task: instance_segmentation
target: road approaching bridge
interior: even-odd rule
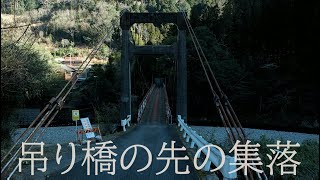
[[[157,160],[158,155],[164,142],[167,143],[167,148],[171,148],[171,141],[176,141],[175,147],[179,148],[183,146],[178,133],[176,129],[176,125],[170,125],[166,123],[165,116],[165,91],[163,87],[156,87],[152,93],[146,107],[145,111],[142,116],[141,123],[134,127],[134,129],[115,139],[113,142],[118,148],[113,151],[117,154],[116,158],[115,175],[106,174],[106,172],[100,173],[96,176],[94,174],[94,163],[91,163],[91,175],[87,177],[87,165],[81,166],[82,161],[75,164],[71,171],[63,175],[59,175],[64,169],[51,175],[49,179],[127,179],[167,179],[199,179],[193,165],[192,161],[188,160],[178,160],[178,168],[180,172],[185,171],[187,165],[189,168],[190,174],[186,175],[180,175],[175,173],[175,164],[174,160],[170,162],[170,166],[164,174],[156,175],[156,174],[164,169],[166,165],[166,160]],[[123,170],[120,165],[120,158],[125,149],[136,144],[140,144],[145,146],[152,152],[152,163],[149,168],[142,172],[137,172],[137,170],[143,168],[148,162],[147,153],[141,148],[137,148],[137,156],[132,166],[127,170]],[[133,148],[127,152],[124,162],[126,166],[129,163],[133,155]],[[187,151],[177,151],[174,157],[183,157],[187,155]],[[160,157],[170,157],[172,153],[163,151],[165,152]]]

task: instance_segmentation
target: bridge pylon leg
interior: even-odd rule
[[[186,52],[186,31],[184,30],[179,30],[178,33],[178,43],[177,62],[177,103],[176,101],[177,105],[176,111],[177,115],[181,115],[182,119],[186,120],[187,122],[187,71]]]
[[[121,85],[120,114],[120,119],[126,119],[128,115],[131,115],[131,82],[130,59],[129,48],[130,44],[129,39],[129,30],[122,30],[122,45],[121,64]]]

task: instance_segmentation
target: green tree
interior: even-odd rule
[[[7,125],[10,116],[15,108],[23,107],[30,102],[34,104],[41,102],[42,100],[47,101],[49,99],[42,99],[46,94],[46,86],[49,83],[53,83],[52,79],[54,72],[54,65],[50,63],[52,56],[47,51],[36,44],[34,48],[27,46],[18,45],[4,39],[2,39],[1,46],[1,99],[3,107],[1,110],[1,138],[6,143],[10,141],[10,134],[12,130],[12,125]],[[15,123],[16,119],[12,119],[10,123]]]

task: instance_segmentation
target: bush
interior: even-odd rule
[[[102,135],[111,134],[114,129],[114,124],[117,124],[119,121],[119,105],[117,104],[109,103],[107,104],[102,104],[100,107],[96,108],[95,107],[96,124],[97,122],[100,126],[101,131]]]
[[[315,141],[312,141],[308,140],[300,144],[300,147],[294,148],[291,150],[296,150],[297,153],[292,159],[302,163],[301,164],[297,166],[297,169],[296,176],[290,175],[285,175],[281,176],[280,172],[280,167],[275,165],[273,167],[274,174],[273,179],[319,179],[319,143]],[[264,168],[266,174],[269,175],[269,169],[265,166],[268,165],[272,162],[268,159],[267,154],[271,155],[273,158],[272,152],[271,152],[269,147],[267,147],[267,144],[275,144],[277,140],[267,138],[264,136],[262,136],[259,141],[254,142],[254,144],[256,143],[260,143],[259,154],[262,160]],[[281,143],[286,143],[285,140],[280,140],[283,142]],[[276,163],[281,163],[277,161],[276,161]]]

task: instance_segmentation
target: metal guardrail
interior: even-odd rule
[[[121,120],[121,126],[123,127],[123,131],[126,131],[126,124],[129,128],[130,127],[131,117],[131,115],[127,115],[127,118],[123,120]]]
[[[145,109],[147,102],[155,87],[155,84],[153,84],[150,89],[149,89],[147,93],[143,99],[139,106],[138,113],[137,122],[139,123],[141,119],[143,113]]]
[[[166,105],[165,103],[166,107],[166,117],[167,123],[171,122],[169,123],[172,124],[172,116],[170,107],[167,93],[165,84],[163,84],[165,92],[165,101]]]
[[[215,165],[217,167],[221,164],[222,158],[222,156],[220,152],[215,148],[211,148],[210,146],[210,153],[209,151],[208,153],[208,148],[202,148],[202,147],[210,144],[204,139],[195,132],[197,131],[192,130],[192,128],[188,126],[187,125],[181,117],[181,115],[178,115],[178,127],[180,127],[180,131],[184,131],[183,136],[186,140],[186,142],[190,142],[190,138],[191,139],[191,143],[190,148],[194,148],[196,144],[198,148],[199,151],[201,147],[201,151],[205,156],[209,153],[209,157],[207,162],[202,169],[205,171],[210,171],[210,169],[211,163]],[[233,157],[226,155],[225,157],[225,161],[223,165],[219,170],[222,174],[224,179],[236,179],[237,177],[237,173],[232,173],[230,174],[228,173],[236,169],[236,166],[228,164],[231,162],[234,162],[234,157]],[[195,155],[199,158],[200,157],[200,153],[199,153]]]

